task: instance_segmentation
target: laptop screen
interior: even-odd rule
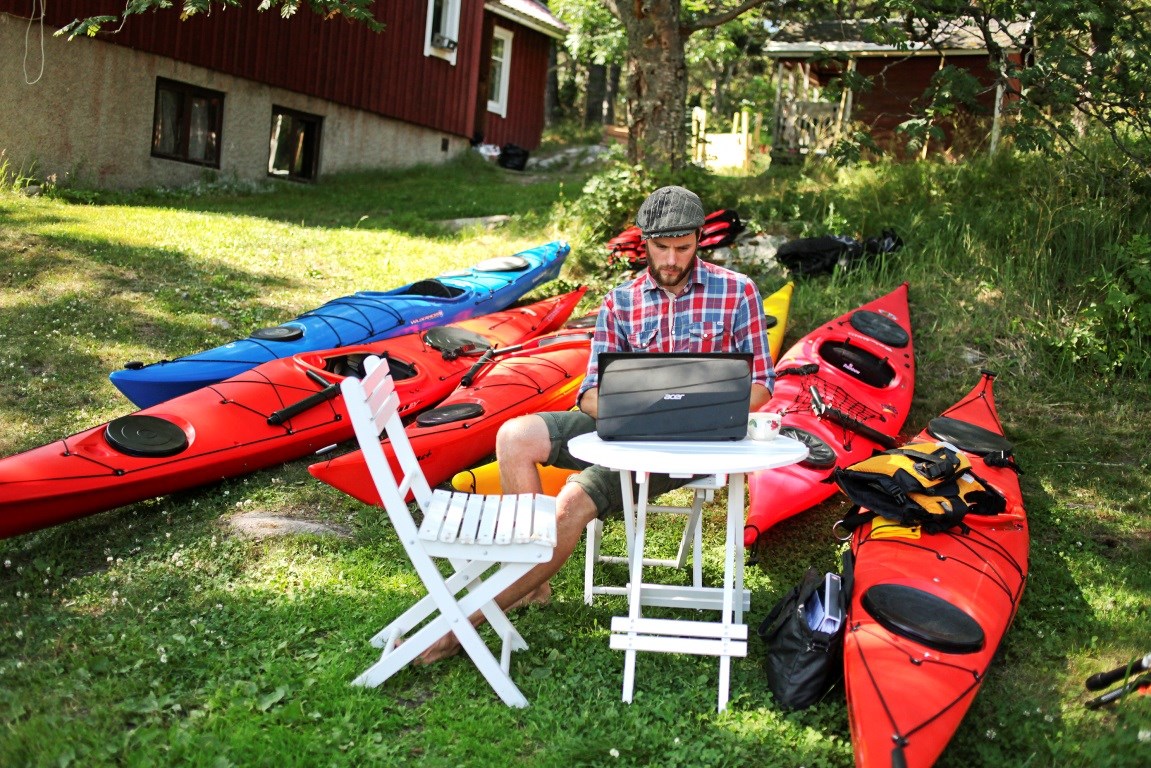
[[[751,390],[752,355],[747,353],[603,353],[599,357],[599,380],[597,433],[602,439],[663,441],[674,440],[738,440],[746,436]]]

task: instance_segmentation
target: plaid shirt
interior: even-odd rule
[[[605,298],[598,315],[587,374],[578,394],[598,385],[598,354],[603,351],[700,352],[749,352],[754,354],[752,381],[772,390],[775,376],[767,344],[764,312],[757,287],[747,276],[697,258],[693,273],[679,296],[671,297],[645,272],[634,280],[612,290]]]

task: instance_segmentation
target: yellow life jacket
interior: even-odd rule
[[[967,532],[963,519],[968,514],[997,514],[1005,510],[1005,500],[971,471],[970,459],[947,443],[923,442],[910,444],[883,452],[845,468],[836,468],[833,479],[857,507],[868,510],[872,515],[853,513],[845,522],[846,528],[853,529],[877,514],[906,526],[918,526],[928,533],[936,533],[956,526]]]

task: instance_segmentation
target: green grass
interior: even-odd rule
[[[608,648],[609,621],[625,607],[618,597],[582,604],[582,561],[559,572],[553,604],[515,617],[531,648],[514,656],[514,675],[533,705],[523,712],[503,707],[471,664],[460,660],[404,671],[374,691],[346,683],[376,658],[366,639],[409,603],[418,585],[384,515],[310,479],[307,460],[139,504],[0,542],[0,765],[104,765],[471,765],[848,766],[853,761],[842,694],[798,714],[778,711],[767,692],[758,640],[734,666],[730,710],[715,713],[716,662],[706,658],[642,654],[634,704],[619,702],[623,655]],[[1112,258],[1107,247],[1148,229],[1147,195],[1102,171],[1008,157],[991,164],[782,169],[754,178],[707,180],[763,231],[871,235],[891,225],[908,241],[904,250],[850,272],[800,283],[795,294],[788,342],[822,321],[909,280],[919,376],[909,433],[968,391],[982,366],[997,369],[1000,412],[1018,451],[1032,531],[1031,575],[1016,622],[942,765],[1134,766],[1146,763],[1151,696],[1097,713],[1083,709],[1085,676],[1148,652],[1151,586],[1149,387],[1141,377],[1103,374],[1069,364],[1052,342],[1055,328],[1092,297],[1085,278]],[[397,174],[349,176],[258,191],[224,189],[111,196],[72,191],[52,198],[0,193],[0,455],[30,448],[131,411],[106,378],[129,359],[151,360],[214,346],[358,288],[383,288],[567,235],[552,223],[557,203],[578,210],[582,176],[515,174],[469,162]],[[809,564],[833,569],[840,549],[829,530],[845,506],[837,499],[774,527],[749,574],[752,629]],[[258,511],[315,519],[351,532],[347,537],[297,535],[251,541],[226,524],[232,514]],[[505,228],[451,234],[435,220],[500,214],[513,216]],[[721,498],[708,509],[706,574],[719,576]],[[671,521],[659,521],[652,538],[669,548],[679,535]],[[780,274],[747,264],[766,292],[783,282]],[[591,240],[572,244],[592,263],[603,246]],[[605,275],[564,276],[605,285]]]

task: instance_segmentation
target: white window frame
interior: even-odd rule
[[[427,0],[427,10],[424,55],[437,57],[447,61],[454,66],[456,62],[456,46],[458,42],[461,0]],[[441,5],[442,13],[438,29],[432,29],[437,1]],[[445,41],[451,44],[446,46],[441,43]]]
[[[492,35],[493,41],[498,39],[504,42],[504,54],[500,62],[500,79],[497,99],[488,101],[488,111],[495,113],[502,117],[506,118],[507,114],[509,85],[511,69],[513,32],[500,26],[494,26]],[[496,46],[492,45],[492,61],[496,61],[494,51]]]

